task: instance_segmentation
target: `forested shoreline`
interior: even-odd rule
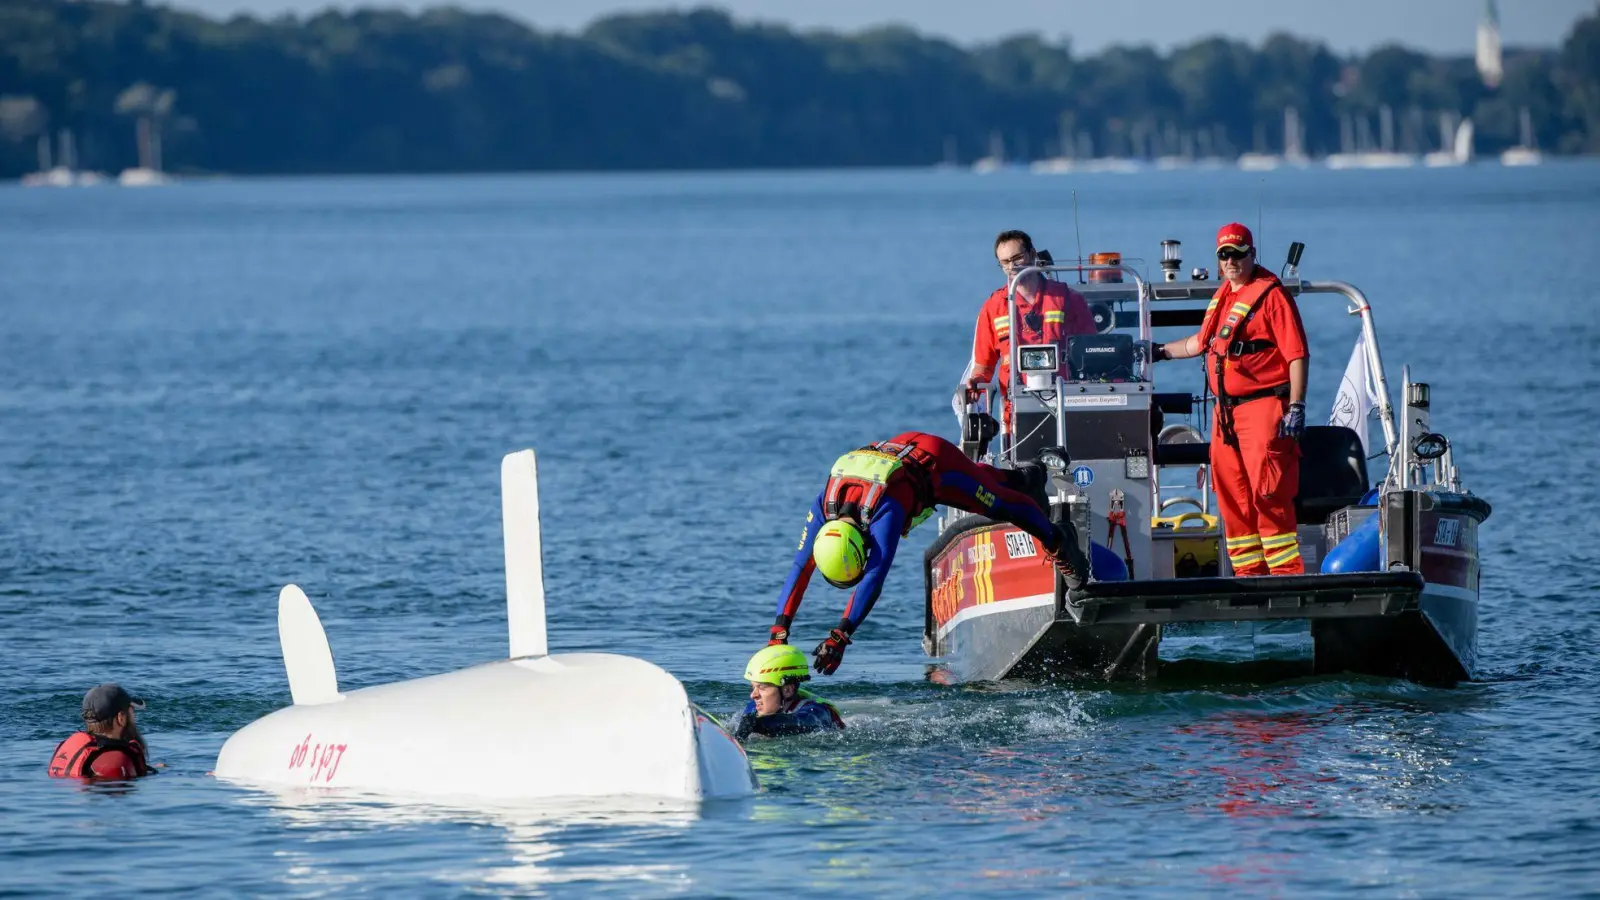
[[[113,171],[138,164],[137,123],[158,140],[163,167],[177,172],[304,173],[583,170],[965,164],[996,151],[1015,161],[1054,156],[1232,156],[1285,149],[1285,109],[1292,109],[1306,153],[1316,157],[1358,144],[1422,152],[1439,148],[1445,120],[1473,117],[1479,149],[1491,153],[1519,142],[1519,120],[1526,109],[1537,145],[1547,153],[1600,153],[1600,11],[1581,20],[1557,48],[1506,49],[1503,82],[1486,88],[1471,57],[1434,57],[1396,46],[1348,59],[1313,41],[1278,34],[1257,45],[1206,38],[1165,53],[1133,45],[1080,56],[1061,35],[1023,35],[970,48],[895,27],[841,35],[742,22],[714,9],[611,16],[577,33],[545,32],[504,16],[441,8],[417,14],[371,10],[300,17],[218,19],[142,3],[0,0],[0,176],[15,177],[39,167],[41,148],[59,158],[66,135],[82,168]]]

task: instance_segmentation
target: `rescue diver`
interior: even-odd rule
[[[1272,272],[1257,264],[1252,232],[1241,223],[1229,223],[1217,232],[1217,255],[1224,282],[1211,301],[1199,332],[1185,339],[1152,346],[1156,361],[1205,355],[1205,371],[1212,393],[1218,398],[1212,430],[1211,471],[1226,538],[1227,553],[1234,574],[1247,577],[1304,573],[1296,530],[1294,500],[1298,492],[1300,449],[1297,442],[1305,430],[1305,399],[1309,353],[1304,328],[1295,302]]]
[[[52,753],[48,771],[50,777],[68,777],[114,779],[131,779],[156,773],[147,763],[143,740],[136,725],[134,710],[144,708],[143,700],[131,696],[119,684],[107,683],[92,688],[84,697],[81,716],[85,727],[62,741]]]
[[[834,463],[827,482],[810,509],[790,572],[781,594],[768,645],[787,644],[790,628],[814,570],[836,588],[856,588],[837,627],[814,650],[816,672],[833,675],[852,636],[877,601],[901,538],[932,515],[936,506],[941,504],[1013,524],[1035,537],[1070,590],[1081,588],[1090,570],[1071,523],[1052,524],[1045,510],[1029,494],[1026,474],[971,461],[956,445],[929,433],[907,432],[845,454]]]
[[[800,684],[810,679],[809,667],[804,652],[786,644],[775,644],[762,648],[749,660],[743,677],[751,683],[750,698],[731,730],[737,740],[744,741],[752,734],[774,737],[843,729],[845,725],[836,707],[800,688]]]

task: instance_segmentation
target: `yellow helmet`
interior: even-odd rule
[[[863,576],[866,558],[866,545],[860,530],[848,521],[836,519],[826,523],[817,534],[813,547],[813,558],[817,569],[828,582],[836,587],[844,588],[852,586],[859,582]]]
[[[765,647],[752,656],[747,665],[744,675],[744,680],[781,686],[787,680],[804,681],[810,678],[809,667],[806,655],[799,649],[786,644],[779,644]]]

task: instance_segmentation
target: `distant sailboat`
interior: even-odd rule
[[[1254,152],[1241,154],[1235,163],[1241,170],[1252,171],[1263,171],[1272,170],[1284,165],[1304,167],[1308,164],[1309,160],[1304,151],[1304,130],[1300,122],[1297,109],[1291,106],[1286,106],[1283,115],[1283,145],[1284,151],[1281,155],[1265,152]]]
[[[982,174],[990,174],[1006,166],[1006,162],[1003,135],[997,130],[990,133],[990,154],[975,161],[972,165],[973,171]]]
[[[1452,114],[1441,112],[1440,117],[1441,135],[1440,139],[1441,149],[1427,154],[1424,158],[1424,163],[1430,167],[1446,167],[1463,165],[1471,162],[1474,156],[1474,126],[1471,117],[1464,118],[1458,123],[1454,123]]]
[[[1530,110],[1524,106],[1520,111],[1520,132],[1521,140],[1519,145],[1505,150],[1501,155],[1501,163],[1505,166],[1528,166],[1542,164],[1542,154],[1537,148],[1532,127]]]
[[[1356,121],[1359,149],[1352,153],[1348,149],[1325,157],[1324,164],[1331,169],[1361,169],[1404,168],[1416,165],[1419,160],[1414,154],[1396,152],[1393,148],[1394,141],[1393,114],[1389,106],[1385,105],[1380,108],[1380,128],[1379,149],[1370,149],[1370,135],[1365,117]],[[1346,132],[1342,124],[1341,137],[1343,143]]]
[[[39,152],[40,171],[23,176],[21,184],[28,187],[67,187],[96,185],[104,180],[100,173],[78,170],[76,151],[73,133],[67,129],[61,129],[58,135],[59,158],[56,165],[52,166],[48,134],[39,137]]]
[[[160,134],[158,128],[154,127],[150,116],[139,116],[136,125],[136,137],[139,163],[137,167],[124,170],[119,176],[119,183],[124,186],[142,187],[164,185],[172,180],[162,171]]]

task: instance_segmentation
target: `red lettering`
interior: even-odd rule
[[[349,745],[317,742],[313,744],[314,735],[308,734],[305,739],[291,750],[288,768],[309,767],[308,780],[314,782],[320,779],[325,782],[331,782]]]
[[[292,748],[288,768],[295,768],[301,766],[305,760],[308,748],[312,735],[308,734],[304,740],[299,744]]]
[[[343,754],[347,748],[346,744],[335,745],[338,754],[333,758],[332,766],[329,770],[324,782],[331,782],[342,758]]]

